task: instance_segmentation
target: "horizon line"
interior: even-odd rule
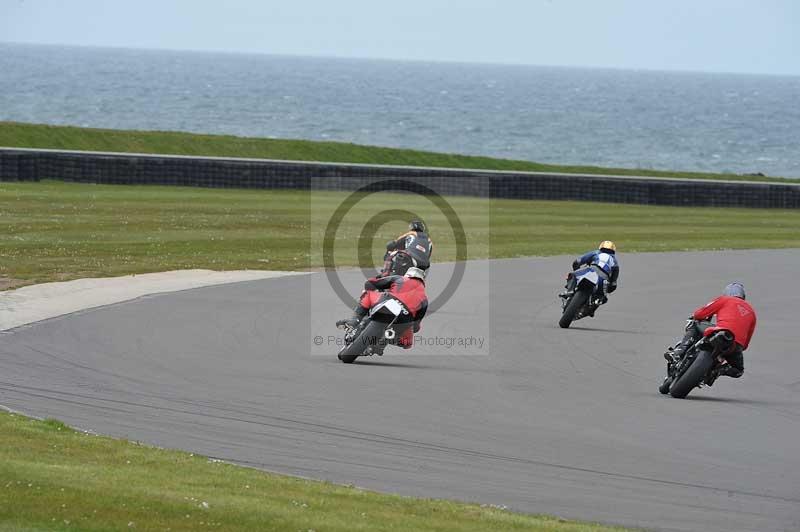
[[[505,62],[477,61],[446,59],[429,59],[346,55],[326,54],[283,53],[249,50],[231,49],[172,48],[166,47],[99,44],[82,44],[55,42],[12,41],[0,40],[0,45],[18,45],[27,46],[80,48],[136,51],[236,55],[240,55],[316,59],[323,59],[414,63],[522,67],[567,69],[606,70],[619,71],[687,74],[729,75],[748,76],[787,77],[800,77],[800,73],[714,70],[703,70],[680,68],[667,68],[623,66],[550,64],[517,62],[511,61]]]

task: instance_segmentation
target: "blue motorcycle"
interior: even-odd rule
[[[566,290],[559,295],[562,305],[562,315],[559,321],[560,328],[568,328],[572,322],[587,316],[593,317],[596,310],[606,300],[600,288],[604,280],[597,267],[588,266],[569,273],[567,277]]]

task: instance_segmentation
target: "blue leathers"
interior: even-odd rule
[[[604,249],[590,251],[586,253],[573,262],[573,271],[584,265],[595,267],[605,275],[598,287],[598,291],[603,295],[606,291],[609,293],[613,292],[616,288],[620,270],[618,261],[613,251],[609,252]],[[603,281],[607,281],[608,286],[605,287]]]

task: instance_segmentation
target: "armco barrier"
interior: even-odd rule
[[[521,199],[577,200],[658,205],[790,208],[800,208],[800,185],[792,184],[728,181],[526,172],[509,172],[329,163],[292,162],[261,159],[224,158],[0,148],[0,181],[35,181],[43,179],[112,184],[138,184],[271,189],[322,189],[344,191],[354,190],[378,180],[391,179],[408,179],[447,195]]]

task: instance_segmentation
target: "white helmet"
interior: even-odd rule
[[[424,281],[426,276],[426,272],[421,269],[416,267],[409,267],[404,276],[410,278],[415,278]]]

